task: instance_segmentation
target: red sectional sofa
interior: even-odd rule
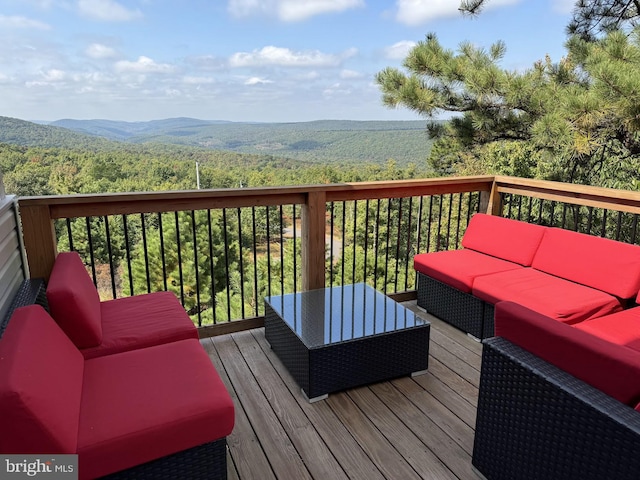
[[[482,366],[472,464],[489,480],[598,479],[637,480],[640,471],[640,307],[573,324],[559,321],[512,302],[499,302],[495,309],[495,338],[484,340]]]
[[[462,240],[463,249],[459,250],[419,254],[414,257],[414,267],[418,275],[418,306],[478,338],[493,337],[493,305],[500,301],[513,301],[563,322],[571,324],[621,311],[632,303],[640,288],[640,247],[558,228],[542,226],[479,213],[473,216]]]
[[[0,431],[0,454],[78,454],[80,478],[177,478],[226,479],[226,437],[234,427],[234,407],[228,392],[199,341],[195,327],[172,294],[154,294],[114,301],[100,302],[82,264],[76,255],[59,254],[46,294],[56,313],[55,321],[41,305],[13,306],[0,326],[0,409],[3,421]],[[25,285],[26,299],[46,305],[46,299],[31,292],[31,285]],[[66,279],[72,287],[62,285]]]
[[[96,289],[80,257],[77,252],[62,252],[57,255],[46,289],[46,294],[51,315],[87,359],[101,356],[190,338],[199,339],[197,329],[178,300],[172,292],[158,292],[122,298],[101,302]]]

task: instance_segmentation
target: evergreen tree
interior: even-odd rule
[[[640,150],[638,112],[640,101],[640,36],[636,31],[631,37],[617,30],[599,41],[589,42],[574,36],[568,43],[568,55],[555,64],[548,57],[524,72],[507,71],[498,66],[506,47],[502,42],[497,42],[487,51],[464,42],[456,52],[443,48],[432,33],[411,50],[404,62],[408,74],[390,67],[377,74],[377,81],[382,90],[384,103],[391,107],[403,106],[429,117],[445,112],[457,114],[449,123],[430,123],[430,132],[437,140],[430,158],[433,167],[442,174],[464,170],[469,163],[482,157],[490,146],[497,143],[520,142],[526,145],[525,149],[534,152],[537,162],[535,175],[541,178],[622,188],[635,188],[630,172],[637,171]],[[495,173],[510,173],[500,170]]]

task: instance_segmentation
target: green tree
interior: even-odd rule
[[[640,103],[640,36],[635,32],[631,37],[616,31],[599,40],[591,43],[574,36],[568,43],[568,56],[556,64],[548,58],[537,62],[525,72],[513,72],[502,69],[498,64],[505,51],[505,45],[499,41],[487,51],[464,42],[457,52],[442,48],[435,35],[430,34],[412,50],[404,61],[405,73],[389,67],[377,75],[385,104],[391,107],[404,106],[429,117],[445,112],[457,114],[449,123],[430,123],[429,129],[437,140],[430,158],[431,165],[440,173],[453,173],[482,157],[491,143],[521,142],[534,153],[538,164],[532,174],[545,179],[610,186],[630,186],[630,172],[637,171],[637,157],[640,152],[638,110]],[[497,168],[496,173],[509,173],[513,166],[504,169]]]

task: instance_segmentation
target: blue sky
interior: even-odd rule
[[[0,115],[30,120],[53,120],[64,118],[139,121],[184,116],[211,120],[292,122],[328,119],[375,120],[420,120],[418,115],[405,109],[389,109],[381,105],[381,94],[373,79],[377,72],[388,66],[400,67],[408,49],[433,31],[445,47],[455,49],[465,40],[486,48],[499,39],[506,42],[507,53],[502,63],[503,68],[522,70],[548,54],[556,62],[564,53],[565,31],[574,0],[491,0],[481,16],[470,18],[459,15],[457,0],[181,0],[0,0]]]

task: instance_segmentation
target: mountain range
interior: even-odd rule
[[[247,153],[268,154],[273,156],[314,162],[333,163],[347,162],[352,163],[372,162],[380,164],[392,159],[400,165],[424,162],[428,155],[432,142],[425,130],[426,121],[362,121],[328,120],[292,123],[252,123],[186,118],[174,118],[142,122],[131,122],[107,120],[84,120],[64,119],[51,122],[32,122],[6,117],[0,117],[0,142],[29,146],[102,149],[122,148],[123,144],[163,144]]]

